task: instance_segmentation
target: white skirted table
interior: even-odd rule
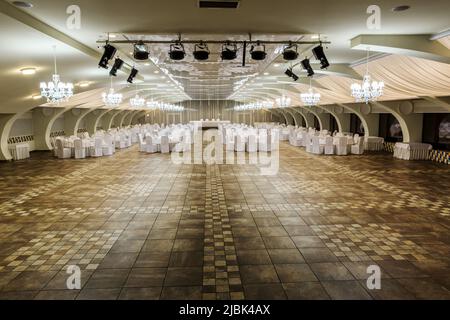
[[[20,143],[22,144],[17,144],[10,147],[9,148],[11,154],[14,160],[21,160],[30,158],[29,146],[28,143]]]
[[[199,128],[219,128],[220,125],[230,124],[231,123],[230,121],[212,120],[203,120],[199,121],[191,121],[190,123],[194,125],[196,129]]]
[[[423,143],[396,143],[394,150],[394,158],[405,160],[428,160],[430,150],[432,150],[432,145]]]
[[[365,144],[364,146],[365,150],[370,151],[382,151],[384,147],[384,138],[380,137],[365,137]]]

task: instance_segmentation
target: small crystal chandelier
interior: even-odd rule
[[[355,98],[357,102],[364,102],[367,104],[371,101],[375,101],[383,95],[384,82],[371,81],[371,77],[369,73],[369,56],[370,52],[371,51],[367,50],[366,75],[364,76],[362,84],[356,83],[351,84],[351,95]]]
[[[314,92],[311,82],[311,78],[310,81],[310,88],[309,88],[307,93],[302,93],[300,96],[301,99],[303,103],[307,106],[313,106],[317,105],[320,101],[321,96],[320,93]]]
[[[55,71],[52,77],[52,81],[47,83],[45,82],[41,82],[40,85],[41,92],[41,96],[46,98],[48,103],[54,104],[58,104],[61,102],[65,102],[69,100],[69,98],[73,96],[73,89],[74,87],[72,83],[65,83],[60,81],[60,77],[57,73],[56,52],[56,48],[54,45],[54,67]]]
[[[136,85],[136,95],[132,98],[129,101],[131,107],[140,108],[144,106],[145,106],[146,102],[147,101],[143,98],[139,96],[137,88],[137,83]]]
[[[262,104],[263,108],[267,108],[269,109],[273,107],[274,106],[274,102],[270,100],[266,100],[262,102]]]
[[[116,93],[113,87],[112,78],[111,76],[111,86],[108,93],[104,92],[102,95],[103,103],[104,101],[105,106],[110,107],[116,107],[120,105],[122,103],[123,95],[119,93]]]
[[[286,96],[283,94],[281,97],[276,99],[276,101],[277,105],[281,108],[285,108],[290,106],[291,104],[291,98]]]

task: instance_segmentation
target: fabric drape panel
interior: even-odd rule
[[[188,123],[191,121],[197,121],[202,119],[206,120],[207,119],[211,120],[214,119],[228,120],[232,122],[243,122],[247,124],[251,124],[255,122],[271,122],[271,113],[263,110],[251,112],[245,112],[245,117],[243,112],[235,112],[233,109],[236,104],[234,101],[218,100],[194,100],[192,101],[186,101],[180,104],[185,107],[185,111],[177,113],[171,112],[163,112],[158,110],[154,111],[149,111],[147,116],[143,114],[140,122],[157,123],[163,123],[167,124],[176,123]]]

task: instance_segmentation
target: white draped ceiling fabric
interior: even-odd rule
[[[385,81],[385,86],[384,95],[378,100],[383,101],[413,99],[425,96],[448,96],[450,92],[450,65],[443,63],[418,58],[395,55],[389,55],[373,61],[369,62],[369,72],[373,79],[377,81]],[[355,101],[350,95],[350,85],[357,80],[338,76],[323,76],[315,80],[326,89],[317,88],[316,90],[321,93],[321,105],[337,103],[351,103]],[[362,64],[354,67],[354,70],[362,76],[366,73],[366,65]],[[309,88],[305,85],[299,85],[297,88],[303,92]]]

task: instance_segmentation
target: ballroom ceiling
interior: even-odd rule
[[[77,93],[109,87],[108,71],[96,68],[102,50],[98,40],[105,40],[109,32],[118,40],[125,36],[131,39],[155,37],[169,39],[181,32],[187,38],[246,38],[249,32],[261,38],[283,39],[288,35],[293,40],[301,38],[311,40],[320,34],[322,39],[332,42],[327,46],[326,54],[332,65],[349,66],[360,74],[359,66],[366,55],[365,51],[351,49],[350,39],[362,34],[422,34],[433,35],[449,29],[448,14],[450,10],[450,2],[443,0],[430,1],[412,0],[407,3],[412,8],[404,12],[393,12],[391,8],[405,3],[389,0],[382,0],[377,2],[381,9],[381,30],[368,30],[366,24],[368,16],[366,9],[373,2],[346,0],[342,1],[254,0],[242,0],[238,9],[199,9],[196,0],[108,1],[99,0],[93,1],[81,0],[76,3],[81,9],[81,30],[68,29],[66,23],[68,16],[66,10],[74,1],[31,0],[33,8],[17,8],[8,1],[0,0],[0,45],[3,53],[0,62],[1,100],[0,113],[10,113],[45,103],[31,98],[39,92],[39,82],[49,80],[53,71],[52,46],[57,45],[58,69],[64,81],[70,81],[76,84],[89,82],[89,87],[74,87]],[[275,53],[276,47],[268,47],[269,57],[262,63],[249,62],[244,71],[238,62],[224,63],[218,61],[218,46],[209,46],[212,53],[210,61],[204,64],[193,61],[190,46],[186,47],[188,54],[185,62],[175,63],[167,59],[168,47],[158,45],[150,47],[151,55],[158,64],[133,61],[130,53],[132,45],[119,45],[120,55],[131,65],[136,65],[140,72],[138,87],[145,96],[171,102],[176,102],[188,99],[222,99],[227,97],[244,101],[260,96],[273,96],[273,89],[280,93],[287,89],[290,94],[308,89],[308,82],[294,83],[283,74],[288,65]],[[337,74],[319,74],[313,84],[323,94],[325,103],[350,102],[347,85],[351,78]],[[442,86],[447,84],[448,64],[433,62],[433,72],[442,73],[420,80],[430,84],[436,76],[440,81],[438,87],[429,89],[431,94],[442,94]],[[422,95],[428,86],[417,86],[408,92],[395,87],[388,88],[386,97],[416,97]],[[135,86],[126,86],[127,73],[123,71],[115,80],[115,86],[129,96],[134,94]],[[25,67],[36,67],[37,73],[31,76],[22,76],[18,70]],[[237,79],[241,76],[248,79],[248,84],[235,93]],[[380,55],[378,60],[391,64],[401,57]],[[101,104],[100,99],[83,100],[82,108]],[[413,83],[413,74],[398,74],[404,83]],[[407,62],[414,67],[414,63],[421,63],[421,59],[412,58]],[[448,46],[448,37],[436,40]],[[311,56],[310,48],[301,48],[306,50],[302,56]],[[297,72],[302,79],[305,75],[298,67]],[[178,81],[185,90],[179,90]]]

